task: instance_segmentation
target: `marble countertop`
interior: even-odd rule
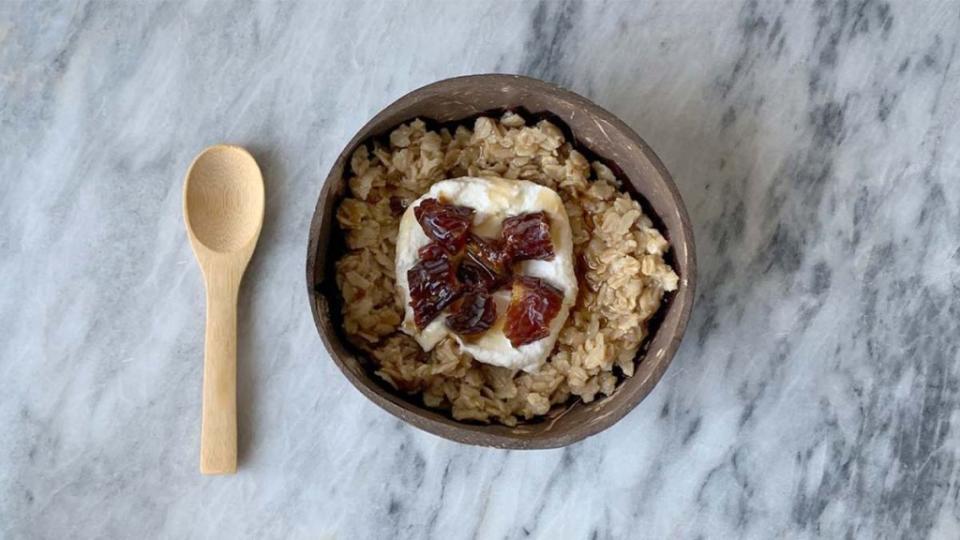
[[[5,0],[0,9],[0,538],[436,538],[953,537],[960,535],[960,98],[960,10],[955,2],[810,1],[522,2],[113,2]],[[344,379],[323,350],[308,309],[303,278],[307,229],[322,179],[342,145],[376,111],[409,90],[441,78],[480,72],[528,73],[580,92],[620,116],[650,143],[673,174],[694,222],[701,282],[690,328],[670,370],[651,395],[615,427],[579,444],[552,451],[503,451],[458,445],[413,429],[369,403]],[[211,479],[197,474],[203,318],[202,281],[184,234],[181,214],[182,176],[194,154],[222,140],[249,146],[263,166],[267,192],[266,224],[241,297],[239,371],[241,472]]]

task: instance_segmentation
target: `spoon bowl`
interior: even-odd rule
[[[255,241],[262,223],[264,203],[264,190],[262,176],[254,158],[241,147],[220,145],[208,148],[195,159],[188,173],[185,191],[185,214],[188,228],[199,243],[214,252],[229,253],[238,250],[251,240]]]
[[[244,149],[236,146],[218,145],[206,149],[195,158],[187,173],[184,188],[184,215],[188,237],[204,276],[207,309],[205,334],[200,469],[203,474],[224,474],[236,472],[237,464],[236,373],[236,340],[237,298],[242,277],[254,250],[262,227],[265,199],[262,175],[254,158]]]

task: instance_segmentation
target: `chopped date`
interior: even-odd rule
[[[433,259],[423,259],[417,262],[407,273],[408,282],[411,300],[410,304],[414,313],[414,322],[418,328],[423,329],[428,324],[459,295],[461,286],[457,279],[454,264],[448,256],[441,256]]]
[[[422,201],[414,210],[415,216],[427,236],[438,242],[450,253],[456,253],[463,248],[475,211],[468,207],[449,204],[430,198]]]
[[[419,258],[423,260],[435,260],[444,257],[450,257],[450,254],[448,254],[441,244],[437,242],[430,242],[419,249],[418,252]]]
[[[468,256],[463,259],[460,264],[457,271],[457,277],[465,286],[473,288],[480,288],[490,290],[496,288],[498,281],[498,276],[490,271],[472,258]]]
[[[496,318],[496,305],[488,291],[481,289],[470,289],[452,303],[450,313],[446,319],[446,326],[458,334],[469,336],[479,334],[489,329],[493,324]]]
[[[551,237],[549,219],[543,211],[539,212],[522,214],[504,220],[502,230],[502,237],[505,244],[506,255],[513,261],[530,260],[551,260],[554,256],[554,250]]]
[[[465,285],[482,287],[488,290],[494,290],[506,281],[509,276],[509,265],[502,244],[499,240],[487,240],[471,233],[467,238],[465,256],[458,270],[458,276]]]
[[[511,300],[506,312],[506,322],[504,330],[505,335],[514,347],[519,347],[542,339],[548,336],[550,332],[549,325],[559,312],[563,299],[563,292],[542,279],[528,276],[521,276],[514,279]]]
[[[551,260],[555,255],[548,216],[543,212],[521,214],[504,220],[500,239],[486,239],[469,232],[475,211],[471,208],[445,203],[431,197],[422,201],[414,210],[416,218],[431,242],[418,250],[419,260],[407,273],[415,324],[421,330],[449,307],[445,323],[450,330],[464,336],[475,336],[491,328],[496,320],[496,306],[491,293],[501,287],[512,287],[511,300],[506,312],[504,333],[515,348],[547,337],[550,332],[550,324],[559,312],[563,301],[563,292],[541,278],[511,275],[511,262],[526,260]],[[397,212],[400,208],[400,201],[391,200],[391,207]]]
[[[466,250],[468,254],[497,274],[503,274],[507,272],[508,261],[502,240],[495,239],[485,239],[474,234],[469,234],[466,243]]]

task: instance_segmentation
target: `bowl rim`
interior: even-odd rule
[[[697,268],[693,230],[687,210],[671,175],[650,146],[631,128],[612,113],[588,99],[562,87],[528,76],[490,73],[459,76],[436,81],[408,92],[387,105],[360,127],[331,164],[320,191],[311,221],[307,246],[306,282],[311,311],[317,331],[331,359],[351,384],[372,402],[395,417],[424,431],[456,442],[480,446],[509,449],[546,449],[567,446],[603,431],[619,421],[649,395],[671,363],[691,317],[696,291]],[[340,163],[348,164],[350,156],[360,141],[376,135],[376,126],[396,108],[404,106],[422,94],[465,82],[503,84],[508,83],[523,85],[528,91],[549,93],[599,117],[635,144],[637,149],[655,170],[668,194],[670,204],[677,213],[683,234],[686,268],[679,285],[687,290],[681,298],[680,310],[674,332],[656,359],[657,364],[646,380],[633,382],[642,387],[617,408],[610,409],[598,420],[561,433],[543,432],[528,438],[483,430],[486,426],[462,423],[413,401],[387,392],[379,393],[370,386],[377,384],[370,373],[364,381],[348,368],[332,340],[342,341],[339,335],[330,336],[324,331],[320,313],[320,298],[324,296],[317,289],[316,273],[320,235],[325,215],[324,204],[341,178],[335,178],[335,171]],[[651,361],[647,357],[648,351],[643,351],[641,361]],[[647,342],[653,339],[662,327],[648,337]]]

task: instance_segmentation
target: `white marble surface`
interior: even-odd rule
[[[0,538],[589,538],[958,537],[960,533],[960,124],[960,10],[956,2],[809,1],[493,2],[64,2],[0,1]],[[308,310],[303,274],[307,228],[322,178],[342,145],[373,113],[409,89],[452,75],[495,71],[526,73],[568,86],[617,113],[647,139],[673,173],[695,223],[701,286],[690,330],[669,372],[649,398],[614,428],[568,449],[533,452],[499,451],[458,445],[412,429],[371,405],[344,380],[322,349]],[[231,478],[204,478],[197,472],[202,330],[201,280],[182,231],[181,177],[195,152],[220,140],[248,145],[262,163],[267,183],[267,222],[242,293],[240,324],[241,473]]]

